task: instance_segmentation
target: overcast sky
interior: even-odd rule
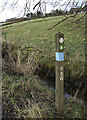
[[[3,6],[4,4],[7,0],[0,0],[0,23],[2,21],[6,21],[4,20],[15,17],[20,17],[23,16],[24,10],[22,13],[21,11],[23,10],[26,0],[19,0],[17,4],[14,8],[14,10],[12,6],[11,8],[11,6],[14,1],[14,3],[18,0],[8,0],[8,2],[5,7],[5,10]],[[37,10],[33,10],[34,5],[40,0],[31,0],[31,6],[30,10],[31,12],[35,12]],[[53,9],[53,5],[49,4],[47,4],[46,7],[47,8],[46,10],[47,14],[49,12]],[[54,2],[58,0],[42,0],[43,1],[49,2],[48,1],[50,2],[53,1]],[[68,0],[61,0],[61,4],[62,4]],[[54,8],[56,9],[60,9],[58,5],[57,7]],[[60,8],[62,9],[66,8],[64,7],[64,6]],[[79,1],[84,1],[82,0],[81,0]],[[68,8],[69,10],[69,7]],[[19,15],[20,13],[20,16]]]

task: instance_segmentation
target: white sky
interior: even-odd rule
[[[17,17],[23,16],[23,12],[22,12],[20,11],[22,10],[24,9],[23,8],[25,4],[26,0],[19,0],[18,3],[14,8],[13,10],[11,6],[11,5],[14,1],[14,3],[18,0],[8,0],[8,3],[3,11],[2,12],[3,7],[2,7],[7,0],[0,0],[0,22],[5,21],[5,20],[10,18]],[[40,0],[31,0],[31,7],[30,11],[32,12],[35,12],[35,10],[33,11],[33,7],[35,4],[36,3]],[[53,8],[53,6],[49,4],[47,4],[46,7],[47,8],[46,11],[47,13],[51,11]],[[49,1],[43,0],[41,1],[46,1],[46,2],[51,1],[55,2],[57,0],[47,0]],[[66,1],[68,0],[61,0],[61,4],[62,4]],[[58,6],[54,9],[58,9],[60,7]],[[20,12],[22,13],[21,14],[22,15],[19,16],[19,14]],[[63,7],[60,9],[64,9],[64,5]],[[84,0],[79,0],[82,1]]]

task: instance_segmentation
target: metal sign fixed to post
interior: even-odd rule
[[[60,112],[63,111],[63,107],[64,95],[64,34],[63,34],[59,32],[59,34],[58,32],[55,36],[56,51],[56,81],[55,85],[56,83],[55,87],[56,85],[56,91],[55,100],[56,104],[55,102],[58,111]]]

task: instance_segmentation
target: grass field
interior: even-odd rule
[[[39,59],[39,61],[47,63],[49,61],[51,61],[50,58],[53,60],[54,60],[55,54],[55,34],[59,32],[63,33],[65,38],[65,53],[68,61],[69,60],[70,62],[74,61],[72,62],[78,61],[80,63],[84,62],[85,58],[84,54],[84,50],[85,32],[84,25],[85,19],[82,19],[81,22],[75,23],[74,24],[72,23],[74,19],[69,19],[66,21],[57,26],[53,29],[52,30],[48,30],[48,28],[52,27],[54,24],[63,19],[63,16],[58,16],[56,17],[50,17],[45,19],[43,18],[38,19],[34,20],[26,21],[20,23],[16,23],[12,25],[10,25],[3,27],[3,32],[6,32],[7,36],[7,41],[15,42],[22,47],[27,46],[34,47],[34,50],[38,48],[43,54],[45,56],[43,60],[41,59]],[[77,18],[75,20],[82,15],[83,14],[78,14]]]
[[[54,91],[49,89],[46,85],[43,84],[39,81],[38,80],[39,78],[35,76],[27,76],[9,75],[4,72],[3,73],[3,78],[2,82],[3,82],[2,86],[3,104],[3,118],[79,118],[86,118],[87,110],[82,102],[77,101],[76,99],[70,98],[65,98],[64,96],[64,112],[58,113],[55,107],[55,93]]]
[[[87,113],[85,110],[85,106],[84,105],[79,103],[75,100],[71,98],[69,99],[65,99],[64,114],[58,114],[54,106],[54,92],[52,91],[46,86],[42,84],[41,86],[40,82],[38,82],[39,77],[38,79],[36,76],[29,74],[31,73],[31,69],[32,65],[34,71],[34,67],[41,65],[46,67],[49,69],[47,70],[54,68],[53,70],[55,70],[55,34],[59,32],[63,33],[64,34],[65,44],[65,66],[67,66],[66,73],[70,68],[71,76],[80,77],[84,71],[85,53],[84,54],[85,48],[84,46],[85,42],[85,18],[80,21],[76,23],[72,22],[83,15],[82,14],[78,14],[76,18],[70,19],[60,24],[51,30],[47,30],[51,27],[56,23],[64,18],[64,16],[49,17],[44,19],[44,18],[37,19],[35,20],[31,20],[4,26],[2,28],[2,32],[7,34],[6,35],[6,40],[4,40],[5,37],[3,33],[3,44],[2,42],[3,48],[4,58],[3,67],[5,64],[5,68],[3,70],[3,87],[2,91],[3,93],[4,105],[10,106],[8,105],[11,104],[14,109],[14,113],[16,117],[20,117],[29,118],[27,117],[36,118],[34,117],[40,118],[47,117],[51,118],[55,117],[59,118],[64,116],[69,118],[72,117],[82,118],[85,117],[85,113]],[[10,115],[11,111],[12,110],[8,111],[8,107],[7,110]],[[77,85],[78,87],[80,81],[77,80],[78,84]],[[33,66],[34,62],[36,66]],[[50,107],[51,103],[52,101],[52,107],[51,105]],[[45,107],[40,107],[43,105]],[[29,69],[29,65],[31,66]],[[73,83],[76,81],[72,81]],[[31,64],[28,63],[30,62]],[[46,99],[43,98],[45,97]],[[27,98],[26,100],[24,99]]]

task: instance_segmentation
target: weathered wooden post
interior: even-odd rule
[[[5,34],[5,41],[6,39],[6,32]]]
[[[3,35],[5,40],[6,40],[6,33],[2,33],[2,37]]]
[[[56,107],[58,111],[59,112],[63,111],[63,107],[64,95],[64,34],[63,34],[59,32],[59,34],[58,32],[55,36],[56,51],[56,81],[55,85],[56,83],[55,87],[56,85],[56,90],[55,101]]]

